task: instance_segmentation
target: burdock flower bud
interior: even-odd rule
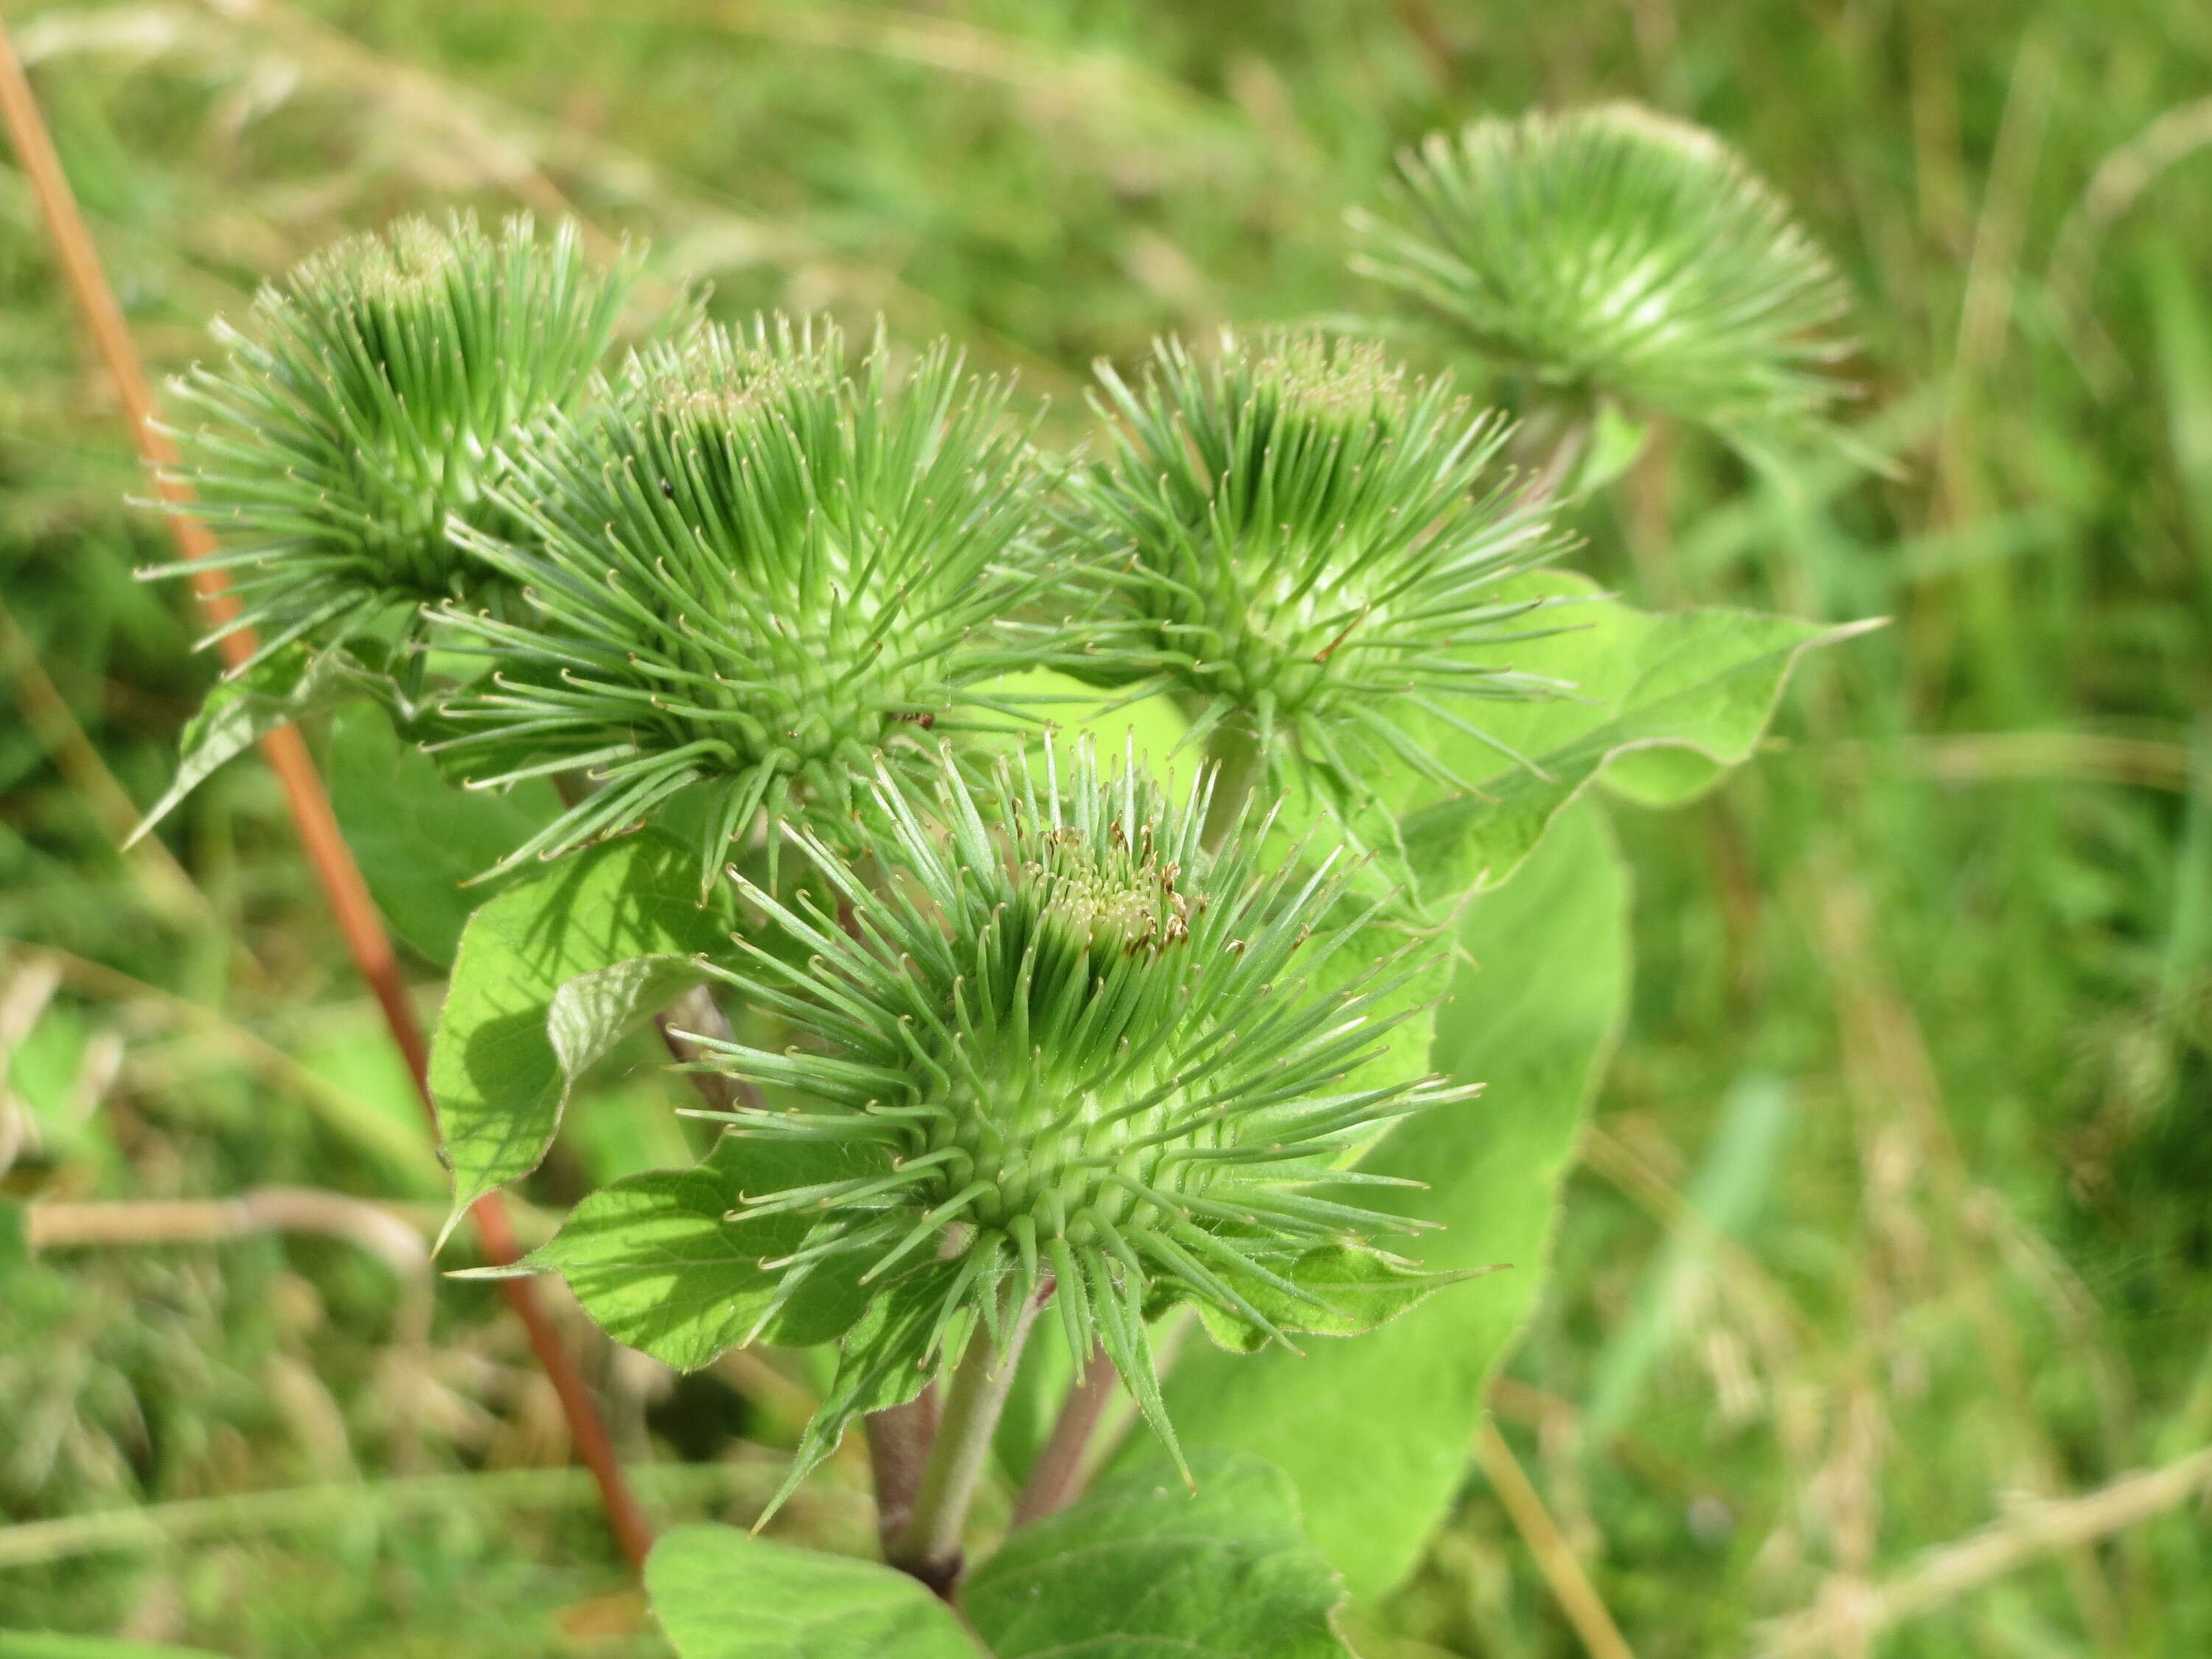
[[[1567,113],[1480,120],[1456,135],[1437,133],[1401,156],[1395,217],[1353,216],[1360,246],[1353,267],[1415,298],[1483,352],[1573,398],[1605,394],[1640,408],[1723,428],[1816,417],[1840,388],[1821,368],[1849,350],[1835,327],[1846,307],[1845,288],[1825,254],[1794,221],[1786,204],[1711,132],[1620,102]]]
[[[258,296],[248,330],[215,329],[229,356],[219,368],[196,368],[175,384],[183,474],[227,550],[220,557],[156,574],[227,565],[242,609],[231,627],[258,629],[264,655],[301,637],[337,637],[384,612],[477,594],[484,574],[449,538],[448,520],[483,526],[500,522],[489,496],[506,447],[526,423],[580,400],[608,342],[630,273],[588,266],[572,225],[541,240],[526,217],[508,221],[495,240],[459,216],[441,228],[419,219],[402,219],[380,235],[349,239],[312,258]]]
[[[750,964],[734,977],[749,1005],[781,1017],[799,1036],[784,1053],[711,1042],[714,1064],[764,1087],[782,1109],[731,1115],[729,1134],[760,1140],[836,1141],[865,1161],[845,1179],[783,1191],[749,1191],[732,1220],[787,1213],[815,1218],[804,1246],[779,1261],[778,1307],[817,1274],[850,1274],[879,1294],[908,1281],[927,1291],[903,1361],[927,1363],[973,1315],[994,1333],[1007,1310],[1048,1294],[1077,1355],[1102,1345],[1161,1436],[1173,1445],[1145,1337],[1146,1317],[1186,1300],[1258,1343],[1300,1331],[1359,1329],[1437,1282],[1373,1251],[1369,1240],[1412,1225],[1355,1201],[1374,1184],[1407,1184],[1335,1167],[1395,1116],[1469,1096],[1434,1079],[1364,1085],[1360,1073],[1395,1023],[1377,1010],[1395,985],[1392,963],[1349,969],[1330,957],[1357,933],[1330,877],[1261,873],[1244,834],[1211,855],[1201,842],[1206,789],[1168,799],[1135,765],[1102,776],[1085,744],[1064,779],[1048,744],[1042,770],[1003,762],[987,788],[942,772],[933,822],[886,783],[878,794],[890,829],[873,856],[874,884],[819,838],[799,831],[842,915],[744,890],[800,947],[796,953],[739,943]],[[814,1455],[836,1443],[835,1418],[810,1436]],[[1360,1310],[1334,1299],[1357,1280]]]
[[[511,856],[551,855],[630,824],[693,791],[703,876],[719,868],[730,842],[765,814],[774,849],[778,820],[800,812],[830,832],[854,804],[854,781],[931,768],[943,737],[1004,726],[1014,709],[969,687],[1022,664],[999,626],[1041,583],[1028,444],[1007,416],[1007,388],[964,376],[959,354],[940,341],[898,380],[881,339],[853,374],[834,326],[761,321],[745,336],[717,330],[644,355],[606,409],[591,420],[551,422],[520,457],[498,498],[527,532],[518,541],[463,532],[464,544],[523,591],[524,616],[448,612],[456,630],[493,661],[494,672],[447,711],[471,733],[452,745],[460,757],[493,756],[477,782],[491,787],[548,770],[581,771],[602,787]]]
[[[1473,411],[1444,380],[1410,380],[1370,344],[1297,335],[1224,336],[1219,358],[1202,365],[1178,342],[1162,343],[1137,388],[1101,365],[1114,452],[1073,483],[1072,527],[1091,550],[1081,573],[1097,613],[1087,651],[1066,665],[1088,677],[1173,696],[1191,719],[1193,739],[1251,744],[1278,787],[1288,787],[1291,758],[1329,783],[1339,802],[1362,800],[1395,768],[1464,789],[1411,726],[1431,719],[1480,734],[1470,714],[1481,700],[1548,695],[1553,683],[1514,672],[1501,648],[1526,634],[1531,602],[1506,598],[1499,585],[1550,556],[1559,545],[1544,512],[1497,458],[1506,428]]]

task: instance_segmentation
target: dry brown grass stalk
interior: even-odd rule
[[[67,284],[123,404],[133,440],[162,500],[175,509],[189,505],[191,493],[178,472],[175,448],[161,425],[150,385],[31,88],[4,27],[0,27],[0,109],[18,159],[33,188]],[[302,736],[287,726],[263,738],[262,751],[283,786],[293,821],[357,970],[376,999],[434,1130],[434,1109],[428,1083],[428,1045],[381,919],[343,836]],[[652,1529],[629,1486],[585,1382],[530,1279],[501,1280],[501,1291],[530,1334],[533,1349],[561,1404],[578,1458],[592,1471],[617,1544],[634,1566],[641,1567],[651,1546]],[[473,1206],[471,1212],[485,1253],[495,1262],[513,1261],[520,1255],[503,1206],[492,1195]],[[179,509],[166,517],[180,556],[189,562],[215,551],[216,540],[204,522]],[[218,626],[236,614],[221,571],[204,568],[194,579],[204,612]],[[234,669],[249,661],[256,645],[248,631],[224,633],[221,649]]]
[[[1495,1425],[1486,1423],[1476,1440],[1475,1455],[1518,1534],[1531,1553],[1547,1583],[1591,1659],[1635,1659],[1632,1650],[1540,1498]]]
[[[2005,1575],[2059,1553],[2080,1550],[2107,1536],[2178,1508],[2212,1489],[2212,1448],[2206,1448],[2160,1468],[2135,1472],[2089,1492],[2067,1498],[2032,1500],[2007,1518],[1958,1541],[1929,1551],[1912,1569],[1890,1579],[1853,1586],[1834,1585],[1817,1606],[1767,1626],[1755,1650],[1759,1659],[1796,1659],[1829,1653],[1850,1639],[1866,1640],[1905,1620],[1939,1610]]]

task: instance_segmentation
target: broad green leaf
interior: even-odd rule
[[[563,1109],[561,1141],[589,1188],[594,1190],[629,1176],[689,1166],[699,1156],[686,1124],[672,1107],[690,1093],[682,1080],[654,1069],[604,1079]]]
[[[945,1299],[961,1268],[958,1261],[939,1261],[908,1273],[876,1291],[858,1322],[842,1338],[833,1376],[794,1453],[787,1479],[763,1514],[763,1522],[793,1493],[812,1470],[836,1451],[848,1425],[859,1416],[906,1403],[917,1396],[929,1381],[933,1338],[939,1334]],[[942,1346],[956,1350],[963,1329],[954,1329]]]
[[[1487,1084],[1482,1098],[1401,1121],[1360,1167],[1428,1182],[1426,1191],[1378,1189],[1370,1199],[1447,1224],[1402,1247],[1431,1271],[1506,1268],[1441,1292],[1376,1332],[1351,1341],[1313,1344],[1304,1358],[1277,1349],[1246,1358],[1189,1346],[1170,1380],[1169,1409],[1187,1446],[1244,1449],[1279,1463],[1296,1483],[1315,1539],[1362,1600],[1385,1591],[1409,1570],[1461,1480],[1490,1378],[1527,1322],[1541,1285],[1560,1183],[1573,1158],[1591,1096],[1622,1014],[1628,978],[1627,875],[1596,808],[1585,804],[1568,810],[1510,884],[1469,899],[1459,921],[1459,939],[1469,954],[1438,1017],[1434,1064],[1455,1079]]]
[[[548,1006],[547,1033],[563,1075],[563,1099],[589,1067],[610,1052],[642,1021],[663,1009],[704,978],[694,957],[663,954],[635,957],[581,974],[562,983]]]
[[[1665,809],[1689,803],[1714,786],[1730,768],[1697,750],[1678,746],[1660,746],[1622,751],[1612,757],[1602,773],[1602,787],[1618,797],[1644,807]]]
[[[1647,804],[1671,804],[1694,794],[1751,755],[1797,661],[1805,651],[1864,632],[1871,623],[1833,627],[1786,617],[1718,609],[1648,615],[1600,596],[1593,584],[1568,572],[1543,572],[1515,584],[1521,595],[1547,593],[1573,601],[1536,613],[1557,632],[1510,647],[1515,668],[1570,682],[1571,696],[1487,706],[1470,718],[1492,744],[1437,724],[1431,735],[1435,751],[1475,792],[1411,804],[1401,833],[1424,891],[1433,899],[1503,883],[1541,839],[1554,817],[1604,769],[1625,794]]]
[[[659,1540],[647,1564],[644,1578],[653,1611],[680,1659],[978,1659],[978,1650],[949,1608],[917,1580],[878,1564],[803,1550],[757,1538],[732,1527],[696,1522],[672,1528]]]
[[[579,975],[641,956],[690,954],[712,949],[726,930],[720,916],[699,906],[696,862],[683,844],[645,830],[572,855],[512,885],[477,912],[465,930],[430,1056],[430,1081],[455,1188],[456,1210],[538,1165],[558,1127],[566,1079],[548,1027],[551,1004],[561,986]]]
[[[1283,1472],[1249,1455],[1194,1457],[1194,1495],[1173,1477],[1125,1476],[1105,1484],[1075,1506],[1013,1534],[975,1573],[962,1595],[963,1610],[1000,1659],[1345,1659],[1347,1650],[1334,1632],[1330,1618],[1342,1596],[1341,1582],[1300,1528],[1297,1493]]]
[[[1487,1271],[1484,1267],[1433,1273],[1375,1250],[1347,1245],[1331,1245],[1315,1249],[1275,1269],[1280,1277],[1320,1300],[1317,1304],[1255,1280],[1240,1280],[1238,1291],[1280,1331],[1297,1334],[1344,1336],[1363,1334],[1411,1310],[1437,1291]],[[1207,1333],[1221,1347],[1244,1353],[1256,1352],[1271,1340],[1269,1334],[1247,1319],[1210,1303],[1198,1303],[1199,1315]]]
[[[775,1293],[780,1279],[760,1265],[797,1249],[812,1224],[805,1215],[786,1213],[734,1221],[727,1218],[745,1196],[865,1175],[861,1154],[839,1146],[726,1136],[704,1162],[689,1170],[655,1171],[620,1180],[582,1200],[556,1236],[521,1263],[525,1269],[560,1272],[587,1312],[613,1339],[684,1370],[696,1370],[751,1338],[784,1346],[805,1346],[835,1340],[860,1317],[866,1297],[848,1271],[818,1270],[778,1307]]]
[[[315,651],[296,645],[272,653],[237,678],[221,680],[181,733],[179,767],[172,785],[131,833],[125,848],[139,841],[220,766],[282,726],[351,700],[382,680],[347,652],[335,647]]]
[[[324,769],[332,804],[346,840],[380,908],[396,933],[428,961],[442,968],[452,964],[467,917],[507,884],[500,878],[469,885],[559,812],[558,798],[543,780],[500,793],[465,790],[447,778],[428,755],[399,738],[383,709],[361,704],[343,710],[334,719]]]

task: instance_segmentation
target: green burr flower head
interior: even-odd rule
[[[1395,216],[1354,215],[1355,268],[1411,296],[1465,335],[1478,349],[1572,396],[1608,395],[1638,407],[1724,429],[1817,418],[1840,388],[1821,368],[1850,349],[1837,327],[1848,303],[1843,281],[1783,201],[1711,132],[1620,102],[1568,113],[1481,119],[1455,135],[1437,133],[1401,155]]]
[[[802,1042],[781,1054],[722,1044],[715,1063],[767,1087],[788,1109],[731,1115],[732,1135],[841,1141],[873,1160],[845,1181],[749,1196],[741,1215],[800,1212],[819,1218],[806,1243],[780,1266],[786,1296],[816,1272],[858,1269],[875,1286],[913,1273],[945,1276],[935,1340],[971,1310],[994,1328],[1007,1310],[1048,1291],[1076,1354],[1102,1344],[1170,1444],[1144,1337],[1144,1319],[1171,1301],[1189,1300],[1267,1336],[1323,1327],[1298,1316],[1325,1302],[1298,1280],[1300,1260],[1409,1224],[1346,1199],[1377,1178],[1331,1167],[1396,1115],[1467,1095],[1428,1079],[1363,1088],[1355,1075],[1385,1036],[1389,967],[1346,975],[1328,960],[1348,934],[1330,880],[1259,874],[1244,836],[1213,856],[1200,845],[1206,790],[1166,798],[1134,767],[1102,775],[1085,745],[1064,775],[1048,746],[1042,771],[1003,763],[988,788],[941,773],[937,816],[925,822],[887,782],[879,795],[890,830],[874,852],[875,886],[817,838],[802,836],[843,915],[746,890],[811,957],[803,966],[743,942],[751,966],[734,975],[747,1000],[794,1026]]]
[[[1073,671],[1141,692],[1167,690],[1183,704],[1199,739],[1224,726],[1252,740],[1279,781],[1289,753],[1346,799],[1364,798],[1375,776],[1397,765],[1438,776],[1430,748],[1404,727],[1408,714],[1463,724],[1468,700],[1547,695],[1552,685],[1512,672],[1498,648],[1524,634],[1528,605],[1503,599],[1499,584],[1552,556],[1559,545],[1543,511],[1496,458],[1507,431],[1497,418],[1476,416],[1444,380],[1411,380],[1370,344],[1297,334],[1266,334],[1249,339],[1225,334],[1218,359],[1201,364],[1179,342],[1161,343],[1139,387],[1101,366],[1107,410],[1115,419],[1112,457],[1074,481],[1072,526],[1090,550],[1079,580],[1094,594],[1091,641]]]
[[[229,354],[220,368],[196,368],[173,388],[188,422],[179,431],[184,475],[228,550],[223,557],[244,608],[236,625],[259,629],[266,652],[303,636],[339,634],[398,605],[411,608],[478,592],[484,573],[452,542],[448,523],[497,524],[490,490],[502,467],[501,451],[527,422],[580,401],[605,350],[630,276],[587,265],[573,225],[541,239],[527,218],[515,218],[490,237],[469,216],[443,225],[402,219],[380,235],[349,239],[312,258],[258,295],[249,330],[216,329]]]
[[[517,541],[464,532],[465,544],[523,590],[526,617],[448,611],[456,630],[494,660],[494,673],[447,711],[470,732],[455,750],[500,757],[477,781],[490,785],[551,769],[584,769],[605,785],[513,856],[550,855],[632,823],[684,791],[700,791],[702,878],[757,819],[804,811],[830,833],[855,804],[854,781],[933,768],[939,737],[1000,726],[1019,710],[965,689],[1019,664],[1000,626],[1042,580],[1027,442],[1007,418],[1007,389],[964,376],[958,354],[940,342],[897,380],[881,340],[853,374],[834,326],[762,321],[745,335],[718,330],[644,354],[597,418],[551,422],[520,459],[499,499],[526,533]]]

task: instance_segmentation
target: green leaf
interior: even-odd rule
[[[930,1263],[876,1291],[864,1314],[842,1340],[836,1371],[795,1451],[787,1479],[762,1515],[763,1522],[797,1489],[807,1474],[836,1451],[848,1425],[854,1418],[912,1401],[928,1382],[946,1295],[962,1270],[957,1260]],[[945,1346],[955,1346],[963,1331],[953,1331]]]
[[[315,652],[293,645],[255,663],[243,675],[219,682],[180,735],[180,762],[174,781],[126,840],[126,848],[139,841],[219,767],[278,728],[355,698],[382,680],[348,653],[335,647]]]
[[[1563,631],[1513,647],[1515,668],[1567,681],[1577,689],[1571,697],[1491,706],[1475,720],[1496,746],[1438,725],[1431,738],[1439,758],[1476,787],[1476,793],[1416,805],[1403,822],[1404,842],[1424,890],[1433,897],[1503,883],[1542,838],[1551,822],[1602,769],[1628,797],[1655,805],[1687,799],[1751,755],[1799,658],[1808,650],[1851,637],[1877,623],[1831,626],[1758,613],[1715,609],[1649,615],[1599,596],[1594,584],[1571,573],[1547,572],[1520,580],[1515,595],[1555,594],[1577,601],[1541,614]],[[1515,763],[1501,750],[1519,754],[1528,764]]]
[[[563,1102],[579,1079],[643,1021],[668,1006],[704,978],[696,957],[663,954],[632,957],[579,975],[563,982],[556,991],[548,1008],[547,1033],[563,1075]]]
[[[917,1580],[875,1563],[806,1551],[752,1537],[732,1527],[697,1522],[674,1528],[661,1536],[647,1561],[644,1579],[653,1610],[680,1659],[977,1659],[977,1650],[950,1609]]]
[[[1334,1245],[1313,1250],[1276,1269],[1279,1276],[1320,1299],[1321,1306],[1255,1279],[1238,1279],[1237,1291],[1281,1332],[1340,1337],[1365,1334],[1407,1311],[1442,1288],[1492,1270],[1481,1267],[1434,1273],[1374,1249],[1349,1245]],[[1249,1320],[1211,1303],[1196,1303],[1206,1333],[1221,1346],[1237,1352],[1255,1353],[1271,1340],[1268,1334]]]
[[[586,1311],[615,1340],[684,1370],[696,1370],[752,1336],[782,1346],[805,1346],[833,1340],[851,1327],[864,1310],[865,1297],[849,1269],[841,1273],[827,1267],[807,1277],[781,1307],[775,1305],[779,1278],[759,1265],[797,1249],[812,1224],[805,1215],[786,1213],[736,1220],[726,1218],[745,1195],[865,1176],[863,1155],[845,1146],[726,1137],[702,1164],[688,1170],[654,1171],[616,1182],[579,1203],[556,1236],[526,1259],[524,1267],[561,1272]]]
[[[1193,1460],[1195,1495],[1176,1481],[1129,1476],[1108,1483],[1071,1509],[1012,1534],[963,1592],[963,1609],[1000,1659],[1156,1659],[1172,1654],[1195,1659],[1345,1659],[1347,1650],[1332,1631],[1331,1616],[1342,1596],[1341,1581],[1304,1535],[1291,1481],[1279,1470],[1249,1455],[1218,1455]]]
[[[493,880],[466,887],[560,812],[559,801],[550,785],[539,779],[504,793],[465,790],[447,778],[431,757],[399,738],[382,709],[362,705],[343,710],[334,720],[324,769],[334,811],[371,892],[395,933],[438,967],[451,966],[467,918],[507,884]]]
[[[430,1057],[430,1081],[459,1208],[538,1165],[557,1129],[567,1081],[549,1029],[551,1005],[559,988],[576,976],[641,956],[690,954],[711,949],[726,931],[721,918],[699,906],[696,861],[680,842],[647,830],[574,854],[513,885],[476,912],[465,930]]]
[[[1186,1445],[1240,1448],[1273,1460],[1288,1472],[1304,1504],[1315,1539],[1362,1600],[1385,1591],[1410,1569],[1461,1480],[1490,1378],[1528,1319],[1541,1284],[1560,1182],[1572,1161],[1596,1081],[1622,1015],[1628,979],[1627,875],[1601,815],[1587,804],[1567,811],[1512,884],[1468,901],[1458,936],[1475,963],[1462,966],[1438,1018],[1434,1063],[1455,1078],[1488,1085],[1479,1102],[1405,1120],[1363,1162],[1361,1169],[1425,1181],[1427,1190],[1401,1189],[1395,1207],[1447,1224],[1409,1247],[1431,1271],[1467,1270],[1504,1262],[1510,1268],[1449,1290],[1358,1341],[1316,1345],[1304,1358],[1277,1349],[1249,1358],[1188,1349],[1170,1380],[1169,1407]]]

